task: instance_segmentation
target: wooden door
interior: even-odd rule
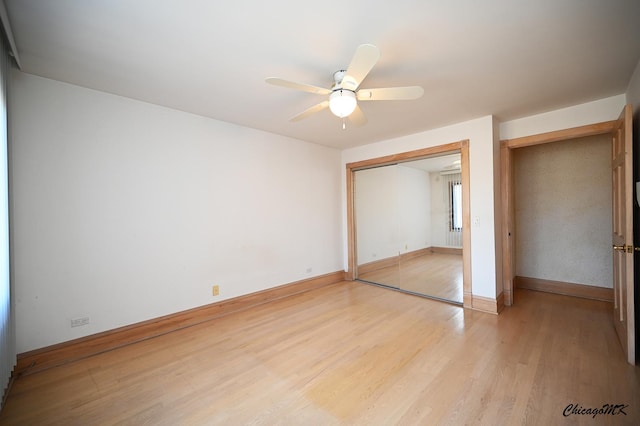
[[[634,299],[634,275],[633,216],[633,181],[632,158],[632,111],[631,106],[627,104],[616,124],[613,134],[612,152],[613,198],[613,258],[614,320],[615,328],[629,363],[635,364],[635,322]]]

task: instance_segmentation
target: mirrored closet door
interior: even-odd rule
[[[356,233],[357,279],[453,303],[463,304],[462,230],[462,184],[459,153],[424,159],[360,170],[354,172],[354,218]]]

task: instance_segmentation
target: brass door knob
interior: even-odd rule
[[[634,251],[634,247],[630,245],[626,245],[626,244],[619,246],[614,244],[613,247],[614,250],[617,250],[622,251],[627,253],[631,253]],[[635,250],[640,251],[640,247],[635,247]]]

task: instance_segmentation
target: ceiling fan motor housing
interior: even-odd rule
[[[333,87],[335,88],[340,85],[346,73],[346,70],[339,70],[335,72],[334,72],[333,76],[334,82],[335,83]]]

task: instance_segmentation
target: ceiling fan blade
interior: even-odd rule
[[[270,84],[274,85],[293,89],[313,93],[323,95],[330,94],[332,90],[307,84],[293,82],[274,77],[270,77],[264,80]]]
[[[373,89],[363,89],[357,92],[357,98],[359,101],[382,100],[411,100],[420,98],[424,93],[424,89],[419,86],[409,86],[407,87],[375,88]]]
[[[363,44],[358,47],[350,64],[346,71],[341,83],[342,88],[355,91],[365,78],[377,62],[380,56],[379,50],[376,46],[369,44]]]
[[[309,108],[302,112],[289,119],[293,122],[301,120],[307,117],[328,107],[329,106],[329,102],[330,101],[326,100]]]
[[[367,119],[366,117],[359,106],[357,105],[355,109],[348,117],[352,124],[356,125],[357,126],[362,126],[366,124],[367,123]]]

